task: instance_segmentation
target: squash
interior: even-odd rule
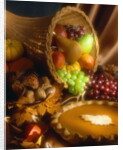
[[[5,45],[6,49],[6,61],[13,61],[19,58],[23,55],[24,51],[24,49],[22,43],[20,41],[9,39],[7,39],[5,44],[7,45]]]
[[[5,69],[4,67],[5,70],[5,73],[8,73],[9,71],[9,67],[7,63],[5,64],[4,65]]]
[[[9,70],[9,72],[18,72],[30,70],[34,68],[34,64],[32,60],[28,58],[24,57],[22,57],[17,60],[8,64]]]
[[[70,73],[72,73],[70,72],[76,70],[80,71],[81,69],[81,67],[78,61],[74,62],[73,64],[69,64],[65,65],[63,69]]]

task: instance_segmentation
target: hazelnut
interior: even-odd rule
[[[45,77],[40,78],[40,82],[41,84],[45,84],[50,85],[50,79],[49,81],[48,77],[44,76]]]
[[[54,94],[55,94],[56,90],[56,88],[52,86],[52,87],[47,88],[46,91],[45,91],[47,96]]]
[[[46,98],[46,95],[45,90],[40,87],[35,91],[35,96],[36,100],[42,100]]]
[[[33,103],[35,101],[34,92],[31,90],[27,90],[25,94],[25,96],[29,98],[30,99],[30,103]]]

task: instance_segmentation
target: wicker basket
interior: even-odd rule
[[[56,25],[56,24],[69,25],[80,25],[85,27],[87,33],[93,33],[94,37],[94,44],[92,52],[93,57],[94,55],[95,60],[94,71],[96,70],[97,64],[98,55],[99,49],[98,40],[96,34],[92,25],[89,20],[89,19],[84,12],[79,9],[75,7],[72,7],[68,6],[63,8],[59,11],[56,14],[53,18],[49,27],[46,39],[46,49],[45,53],[47,58],[47,63],[49,67],[50,72],[54,78],[58,83],[63,83],[63,81],[58,75],[56,72],[52,59],[51,54],[52,51],[51,48],[52,34],[54,29]],[[68,87],[67,86],[64,82],[64,87]]]
[[[27,48],[27,51],[30,56],[36,59],[44,64],[47,62],[48,69],[53,78],[59,83],[64,85],[64,87],[67,87],[66,83],[63,82],[63,81],[58,75],[55,69],[55,67],[52,60],[51,53],[52,52],[51,45],[52,38],[54,29],[56,25],[56,24],[69,25],[80,25],[85,27],[87,33],[93,33],[94,37],[94,44],[92,52],[93,57],[94,55],[95,61],[94,70],[96,70],[98,57],[99,48],[98,39],[91,23],[85,13],[79,9],[75,7],[72,7],[68,6],[63,8],[54,15],[56,16],[52,16],[37,18],[29,18],[17,16],[9,12],[7,12],[6,18],[7,22],[6,25],[7,37],[12,38],[19,40],[23,42]]]

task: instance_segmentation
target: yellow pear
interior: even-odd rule
[[[63,51],[65,56],[68,63],[74,63],[76,61],[80,58],[82,54],[82,50],[81,46],[77,41],[73,40],[60,36],[57,36],[56,34],[56,40],[58,45],[61,50],[61,47]]]

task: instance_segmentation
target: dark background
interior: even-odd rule
[[[51,15],[55,14],[61,7],[68,5],[68,3],[52,2],[39,2],[33,1],[35,2],[30,1],[26,2],[28,1],[13,1],[7,0],[5,3],[6,9],[18,15],[29,17],[39,17]],[[69,5],[73,5],[75,4],[69,3]]]

